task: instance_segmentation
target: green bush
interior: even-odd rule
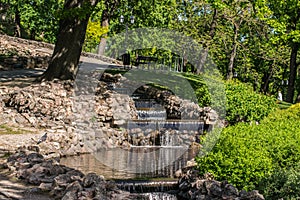
[[[231,81],[227,81],[226,84],[226,95],[227,99],[226,112],[226,119],[230,124],[234,124],[240,122],[261,121],[264,117],[268,116],[269,113],[273,111],[277,108],[276,102],[276,98],[264,95],[254,92],[252,88],[243,83]]]
[[[211,152],[207,156],[195,158],[198,164],[198,168],[201,173],[211,172],[218,180],[227,180],[241,189],[254,189],[262,180],[270,175],[277,169],[288,169],[300,162],[300,123],[300,104],[285,110],[278,110],[263,120],[260,125],[244,123],[240,123],[236,125],[225,128],[222,132],[218,141]]]
[[[260,139],[256,138],[256,134],[250,134],[256,130],[254,130],[256,125],[251,125],[242,123],[235,126],[229,127],[223,130],[217,143],[209,154],[204,157],[197,157],[196,160],[201,174],[208,172],[212,173],[217,180],[227,180],[236,186],[241,189],[251,189],[255,188],[257,181],[261,179],[272,172],[272,159],[268,155],[267,149],[261,148],[261,144]]]
[[[263,193],[265,198],[270,200],[277,199],[286,199],[290,200],[295,199],[299,199],[300,195],[300,186],[299,188],[300,182],[300,166],[297,167],[288,169],[288,170],[279,169],[275,171],[272,175],[267,177],[263,179],[259,185],[259,190]]]
[[[194,89],[198,102],[201,107],[206,106],[211,106],[218,111],[221,111],[223,115],[226,110],[226,119],[231,125],[240,122],[260,121],[273,111],[278,107],[276,103],[276,98],[269,96],[264,95],[253,91],[252,87],[248,86],[244,83],[233,81],[228,81],[224,82],[215,78],[201,77],[194,74],[187,73],[183,74],[183,75],[189,82]],[[210,87],[209,89],[206,85],[206,83],[203,79],[209,81]]]

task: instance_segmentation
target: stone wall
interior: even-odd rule
[[[48,140],[44,143],[40,145],[42,151],[47,154],[56,155],[69,155],[86,152],[92,152],[102,148],[123,147],[128,147],[132,145],[189,145],[196,141],[199,131],[185,131],[179,132],[172,130],[143,127],[130,128],[130,122],[134,123],[137,118],[137,113],[133,97],[111,88],[111,82],[117,85],[120,81],[126,79],[119,74],[113,75],[104,73],[100,81],[96,81],[97,86],[90,94],[88,84],[82,84],[81,92],[75,90],[74,83],[65,81],[44,82],[40,84],[35,84],[22,88],[0,87],[0,93],[1,105],[0,103],[1,124],[7,124],[8,126],[27,127],[35,128],[41,135],[43,131],[51,133]],[[188,115],[205,122],[204,126],[209,124],[213,124],[217,122],[217,117],[211,109],[207,108],[201,108],[194,103],[182,100],[174,95],[167,95],[163,98],[159,99],[167,112],[177,111],[183,108],[184,112]],[[143,86],[153,97],[164,92]],[[40,135],[32,136],[33,140],[26,144],[22,141],[20,141],[22,145],[30,146],[35,145],[37,140]],[[11,145],[8,147],[12,150],[14,147]]]
[[[29,40],[25,40],[23,39],[0,34],[0,70],[6,70],[18,68],[47,68],[51,55],[52,49],[53,51],[54,46],[50,44]]]
[[[58,157],[66,155],[75,155],[79,153],[85,153],[90,152],[85,148],[82,135],[74,131],[74,128],[72,124],[73,115],[72,110],[72,102],[71,97],[73,93],[71,82],[44,82],[40,84],[33,84],[30,86],[22,88],[14,87],[15,88],[0,86],[0,125],[7,128],[12,133],[14,129],[18,134],[1,135],[0,150],[0,154],[4,152],[14,152],[19,148],[35,148],[48,157]],[[46,141],[38,145],[37,142],[38,140],[44,132],[48,132],[48,137]]]

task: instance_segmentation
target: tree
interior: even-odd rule
[[[6,11],[7,14],[12,16],[14,23],[14,36],[17,37],[21,37],[21,22],[20,9],[21,5],[25,2],[13,0],[9,1],[10,0],[4,0],[3,3],[5,6],[7,10]]]
[[[58,30],[58,14],[63,4],[62,0],[56,1],[58,0],[36,0],[32,1],[26,0],[4,0],[3,4],[7,6],[6,14],[12,17],[14,21],[14,36],[19,37],[29,38],[35,40],[37,39],[53,43],[55,40],[56,31]]]
[[[109,29],[109,26],[111,18],[114,14],[117,7],[120,3],[120,0],[104,0],[104,5],[105,7],[103,11],[102,10],[101,21],[101,25],[102,29]],[[105,48],[106,44],[106,40],[107,34],[104,34],[101,38],[101,40],[99,45],[98,54],[103,56]]]
[[[178,6],[177,8],[178,16],[176,20],[174,20],[173,27],[178,30],[183,32],[187,35],[191,37],[195,40],[202,45],[203,49],[198,62],[196,72],[199,74],[203,68],[206,62],[208,56],[209,50],[213,48],[215,44],[214,41],[217,29],[219,18],[220,13],[219,6],[219,0],[212,1],[202,0],[195,0],[193,1],[186,0],[182,1],[178,1]]]
[[[86,30],[89,18],[92,12],[93,7],[98,3],[98,0],[65,0],[62,16],[59,25],[59,31],[53,54],[47,69],[40,79],[45,80],[52,80],[56,78],[63,80],[74,80],[76,77],[78,69],[78,65],[85,37]]]
[[[297,54],[299,50],[300,46],[300,2],[297,0],[287,0],[289,1],[281,0],[273,0],[263,1],[261,0],[256,2],[258,12],[261,19],[266,21],[271,28],[273,32],[277,35],[279,40],[281,40],[287,44],[290,48],[289,71],[289,77],[287,93],[287,102],[293,103],[295,92],[295,83],[297,75],[297,66],[298,68],[297,59]]]

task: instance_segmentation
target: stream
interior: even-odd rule
[[[189,148],[192,140],[204,131],[204,122],[197,120],[175,120],[168,119],[166,110],[154,100],[150,99],[138,99],[135,100],[135,106],[137,109],[138,120],[129,120],[124,128],[128,129],[128,141],[132,147],[127,149],[121,148],[103,149],[93,153],[70,157],[61,158],[60,163],[69,167],[77,169],[85,173],[95,173],[99,175],[103,175],[107,180],[114,180],[120,189],[133,193],[137,193],[151,200],[178,200],[175,194],[178,187],[177,180],[174,175],[176,171],[186,166],[187,162],[195,157],[198,153],[198,149]],[[137,140],[140,135],[144,136],[142,140]],[[140,129],[140,133],[135,132]]]
[[[107,179],[122,180],[130,179],[169,178],[174,178],[175,172],[186,165],[187,161],[195,157],[198,151],[194,149],[176,148],[165,148],[143,147],[134,147],[128,150],[118,149],[120,148],[103,150],[93,154],[85,154],[77,156],[67,157],[61,158],[61,164],[77,169],[85,173],[93,172],[103,176]],[[173,162],[169,160],[174,158]]]
[[[190,148],[189,149],[176,147],[177,148],[157,147],[133,147],[127,150],[118,148],[112,149],[103,149],[103,150],[93,154],[85,154],[77,156],[67,157],[61,158],[60,164],[62,164],[79,170],[86,174],[93,172],[99,175],[103,175],[106,179],[115,181],[120,189],[128,191],[132,193],[138,193],[151,200],[177,200],[176,195],[171,193],[178,188],[176,177],[175,179],[175,172],[185,166],[188,161],[195,157],[198,151]]]

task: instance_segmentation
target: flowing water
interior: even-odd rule
[[[132,193],[138,193],[150,200],[178,200],[175,194],[170,193],[170,191],[174,191],[178,188],[177,181],[174,177],[177,170],[180,169],[186,165],[187,161],[195,157],[198,151],[194,149],[176,148],[148,147],[134,147],[128,150],[120,149],[113,149],[103,150],[93,154],[87,154],[70,157],[61,158],[61,164],[77,169],[85,173],[93,172],[103,176],[107,179],[111,179],[116,181],[117,185],[120,189],[128,191]]]
[[[103,150],[93,154],[85,154],[77,156],[67,157],[61,158],[61,164],[80,170],[86,173],[94,172],[105,177],[107,179],[115,179],[124,180],[148,178],[174,178],[176,171],[186,165],[187,161],[195,157],[198,151],[194,149],[176,148],[168,148],[134,147],[128,150],[118,149],[120,148]]]
[[[195,157],[199,150],[190,148],[189,147],[192,141],[194,141],[195,137],[203,133],[204,123],[199,121],[192,121],[168,120],[166,110],[154,100],[136,99],[135,104],[137,110],[138,120],[128,121],[125,127],[128,131],[129,142],[132,146],[128,149],[117,148],[111,149],[104,149],[92,154],[87,154],[71,157],[61,158],[61,164],[77,169],[85,173],[93,172],[103,176],[107,179],[111,179],[115,180],[119,188],[134,193],[138,193],[150,200],[177,200],[176,195],[169,192],[177,190],[177,179],[174,179],[176,171],[184,167],[188,161]],[[136,140],[141,137],[144,139]]]
[[[177,199],[176,195],[172,194],[159,192],[154,192],[156,193],[147,193],[143,195],[150,198],[148,199],[150,200],[177,200]]]

